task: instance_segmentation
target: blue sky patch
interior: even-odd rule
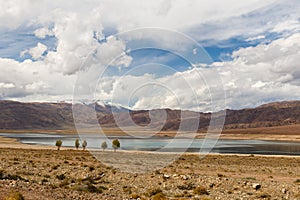
[[[47,36],[46,38],[42,39],[36,37],[33,33],[34,30],[30,29],[15,29],[17,30],[8,31],[4,31],[0,32],[1,37],[0,38],[0,57],[3,58],[8,58],[13,59],[18,61],[22,61],[26,59],[30,59],[32,57],[31,56],[27,54],[22,57],[20,57],[20,53],[25,50],[28,49],[35,47],[38,43],[39,42],[47,46],[48,50],[52,50],[56,48],[56,38],[52,36],[51,37]]]

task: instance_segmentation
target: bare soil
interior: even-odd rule
[[[279,157],[246,155],[242,156],[236,155],[209,155],[201,158],[197,155],[183,155],[178,159],[159,170],[149,171],[145,173],[140,173],[131,166],[135,165],[137,169],[145,164],[129,158],[143,158],[146,153],[132,152],[97,152],[95,158],[88,151],[74,150],[34,149],[0,148],[0,199],[4,199],[12,192],[19,192],[23,195],[25,200],[31,200],[41,199],[45,200],[72,199],[190,199],[290,199],[300,199],[300,157]],[[151,154],[152,162],[166,159],[168,154]],[[120,169],[113,165],[113,161],[128,158],[127,165],[119,165]],[[131,172],[124,172],[129,165]]]

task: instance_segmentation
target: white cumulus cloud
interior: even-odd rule
[[[34,60],[37,60],[41,58],[44,53],[47,49],[47,46],[39,42],[36,47],[34,47],[28,50],[22,52],[21,54],[29,53]]]
[[[108,63],[120,67],[129,67],[134,58],[130,54],[126,41],[111,35],[117,33],[141,27],[153,27],[169,29],[182,32],[199,41],[224,40],[235,37],[240,37],[249,42],[253,41],[268,40],[266,33],[278,34],[280,38],[275,40],[262,43],[256,46],[235,49],[231,54],[231,61],[218,62],[211,65],[195,69],[191,68],[184,71],[157,77],[150,74],[139,75],[126,75],[121,78],[113,75],[103,78],[97,92],[98,98],[107,100],[112,99],[118,103],[127,105],[129,96],[133,108],[140,109],[166,107],[190,109],[195,109],[212,110],[209,103],[211,96],[210,92],[215,92],[214,99],[222,101],[223,95],[220,88],[214,90],[218,85],[213,84],[214,73],[218,72],[222,77],[229,107],[234,108],[250,107],[273,100],[296,99],[300,97],[300,68],[299,63],[300,53],[300,43],[299,2],[294,0],[268,0],[264,1],[254,0],[249,1],[231,0],[225,1],[213,0],[209,1],[201,0],[182,1],[178,0],[162,0],[146,1],[134,0],[124,1],[120,0],[54,1],[26,1],[16,0],[8,1],[0,0],[0,31],[24,31],[37,39],[36,46],[29,46],[20,50],[23,54],[28,54],[32,57],[24,61],[5,57],[0,58],[0,99],[33,100],[62,100],[71,98],[76,77],[84,65],[93,65],[91,76],[83,77],[87,84],[94,81],[99,75],[99,68],[104,68]],[[165,43],[170,35],[147,35],[147,30],[144,34],[134,36],[148,39],[157,44]],[[177,48],[179,52],[184,51],[185,46],[179,38],[174,37],[172,42],[167,43],[168,47]],[[204,78],[211,81],[210,90],[203,79],[199,78],[199,73],[205,74]],[[48,37],[54,38],[55,44],[51,48],[46,41]],[[196,56],[201,53],[200,49],[192,49],[188,53]],[[86,60],[95,48],[97,52],[92,60]]]
[[[54,32],[53,34],[53,31],[48,28],[44,27],[42,28],[36,29],[34,32],[35,36],[39,38],[43,38],[42,39],[46,37],[47,36],[53,36]]]
[[[0,82],[0,88],[3,89],[8,89],[13,88],[16,86],[12,83],[6,83]]]

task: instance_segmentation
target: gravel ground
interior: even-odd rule
[[[184,155],[175,160],[173,155],[163,154],[149,154],[134,152],[97,152],[95,158],[87,151],[66,150],[60,151],[53,150],[7,149],[0,149],[0,199],[4,199],[11,194],[18,192],[27,200],[41,199],[46,200],[71,199],[162,199],[268,199],[300,199],[300,157],[269,157],[249,155],[245,156],[231,155],[210,155],[201,159],[195,155]],[[159,169],[154,168],[160,164],[165,167]],[[166,166],[172,159],[174,162]],[[141,174],[145,169],[149,171]]]

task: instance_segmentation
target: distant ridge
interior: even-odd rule
[[[57,103],[24,103],[15,101],[1,100],[0,103],[0,129],[7,130],[18,130],[43,129],[47,130],[58,129],[75,129],[72,111],[72,104],[63,102]],[[285,101],[281,102],[275,102],[262,105],[255,108],[236,110],[226,110],[226,117],[224,129],[237,129],[262,127],[281,126],[296,124],[300,124],[300,101]],[[123,125],[130,124],[131,119],[140,126],[147,126],[151,121],[149,115],[149,111],[145,110],[133,111],[120,106],[111,105],[100,103],[92,103],[86,105],[82,104],[78,104],[79,108],[82,108],[81,119],[85,124],[93,123],[88,114],[85,113],[86,107],[91,108],[96,110],[98,120],[101,125],[105,127],[116,127],[115,119],[116,115]],[[161,109],[167,112],[167,119],[162,129],[165,131],[173,131],[178,130],[181,120],[181,112],[185,112],[185,116],[194,116],[195,112],[166,109]],[[209,124],[211,115],[211,113],[199,113],[200,117],[199,130],[205,130]],[[125,112],[129,111],[131,116],[130,120],[126,114]],[[114,115],[111,114],[113,110]]]

